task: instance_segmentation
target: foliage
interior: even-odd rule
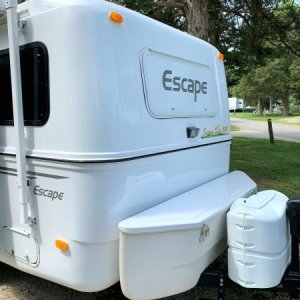
[[[259,85],[259,80],[257,80],[257,74],[256,70],[253,70],[241,78],[238,85],[236,85],[230,88],[230,94],[235,96],[239,98],[243,98],[249,105],[255,105],[256,101],[256,100],[262,93],[262,91]]]
[[[270,24],[272,27],[272,36],[273,40],[269,40],[276,48],[279,52],[280,55],[282,48],[284,48],[298,57],[300,57],[300,8],[299,4],[293,0],[283,0],[278,8],[274,13],[274,18]]]
[[[300,91],[300,13],[300,9],[299,4],[294,3],[294,1],[288,0],[281,3],[273,12],[273,18],[270,19],[270,25],[272,25],[272,29],[263,41],[263,47],[268,48],[268,53],[261,65],[253,65],[251,70],[242,75],[235,87],[230,90],[234,96],[239,94],[249,98],[257,100],[259,94],[262,100],[266,103],[270,100],[281,102],[283,115],[287,116],[290,112],[289,99],[293,97],[299,97]],[[250,77],[256,77],[250,82],[245,79]],[[294,102],[292,111],[296,110]]]
[[[248,77],[253,75],[252,70],[266,65],[268,61],[275,56],[280,58],[283,50],[288,57],[291,53],[296,56],[300,56],[300,14],[299,5],[292,0],[257,0],[253,1],[243,0],[210,0],[208,4],[207,12],[209,16],[208,31],[208,40],[225,54],[228,83],[230,87],[238,84],[242,76],[251,73]],[[187,8],[191,2],[193,6],[197,1],[189,0],[111,0],[147,15],[179,29],[186,31],[188,30],[189,17]],[[255,70],[255,75],[260,72]]]
[[[112,0],[110,1],[118,4],[123,5],[132,10],[137,11],[147,16],[157,20],[178,29],[182,30],[186,30],[186,23],[184,17],[184,10],[180,2],[179,5],[174,5],[170,6],[168,5],[164,6],[158,5],[153,4],[158,1],[138,0]]]
[[[294,91],[295,92],[299,95],[300,93],[300,60],[298,57],[297,59],[293,59],[293,60],[290,66],[291,84],[292,87]],[[298,97],[299,100],[299,96]]]
[[[295,97],[291,97],[289,102],[290,112],[292,114],[299,114],[300,112],[300,99]]]
[[[300,59],[294,55],[290,54],[291,55],[284,55],[280,57],[274,58],[268,61],[265,66],[258,67],[242,77],[237,85],[230,90],[233,95],[241,97],[248,100],[249,102],[253,104],[253,99],[257,99],[260,97],[264,99],[271,99],[280,100],[283,104],[283,115],[289,115],[289,100],[292,95],[296,96],[300,90],[300,84],[298,80],[300,79]]]

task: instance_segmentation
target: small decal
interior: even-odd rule
[[[204,128],[203,131],[201,139],[202,138],[209,138],[218,136],[227,135],[229,134],[229,130],[228,126],[223,126],[219,124],[217,124],[213,130],[208,129]]]
[[[63,200],[64,193],[62,192],[57,191],[49,189],[43,188],[42,189],[39,185],[35,185],[33,189],[33,193],[38,196],[47,197],[45,198],[50,198],[52,201],[56,199],[61,200]]]

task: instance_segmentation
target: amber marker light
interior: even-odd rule
[[[123,23],[123,19],[122,15],[116,12],[110,12],[109,15],[109,17],[111,21],[119,24]]]
[[[67,242],[63,240],[56,240],[55,243],[56,248],[60,249],[62,251],[67,251],[69,248],[68,242]]]
[[[224,54],[220,53],[219,54],[218,52],[217,57],[219,60],[224,60]]]

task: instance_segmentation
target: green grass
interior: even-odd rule
[[[275,189],[289,196],[300,195],[300,144],[298,143],[280,141],[276,141],[275,144],[270,144],[268,140],[260,139],[234,138],[232,143],[231,160],[230,170],[241,170],[248,174],[258,185],[258,190],[271,189]]]
[[[278,114],[274,114],[258,115],[254,113],[246,112],[239,112],[234,115],[234,113],[231,113],[230,116],[232,117],[250,120],[261,121],[265,121],[270,118],[271,118],[273,122],[277,122],[289,124],[298,125],[300,126],[300,116],[296,114],[288,117],[283,117],[282,115]]]
[[[239,131],[240,129],[240,127],[234,125],[230,125],[230,131]]]

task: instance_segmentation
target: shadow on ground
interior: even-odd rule
[[[104,291],[95,293],[84,293],[73,290],[48,281],[19,271],[4,264],[0,263],[0,300],[7,300],[59,300],[61,299],[66,300],[70,299],[75,300],[92,300],[96,299],[107,300],[118,300],[127,299],[122,294],[119,284],[117,284],[110,288]],[[255,300],[271,299],[278,300],[286,300],[291,299],[288,295],[283,293],[261,292],[251,291],[241,288],[235,289],[226,289],[226,299],[231,300],[238,300],[242,299]],[[166,298],[163,300],[193,300],[206,298],[207,299],[217,299],[217,290],[215,289],[197,286],[186,293]]]

